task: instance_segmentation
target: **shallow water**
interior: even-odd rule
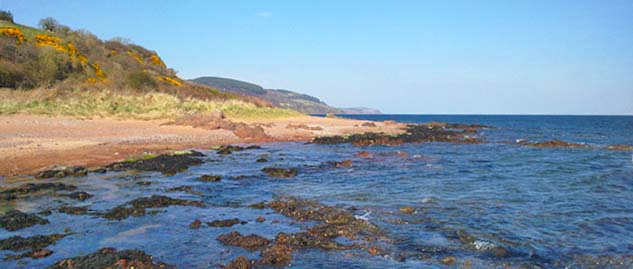
[[[0,229],[0,239],[15,235],[29,236],[39,234],[62,233],[66,227],[73,233],[48,248],[54,251],[53,255],[38,260],[0,261],[1,268],[37,268],[47,266],[63,258],[88,254],[102,247],[143,250],[162,261],[184,268],[206,268],[224,264],[240,255],[256,259],[260,253],[220,244],[215,237],[228,232],[255,233],[271,239],[279,232],[300,232],[304,223],[298,223],[269,209],[251,209],[246,205],[271,200],[277,195],[287,195],[316,200],[324,204],[353,209],[356,215],[362,215],[383,229],[392,242],[384,247],[387,251],[386,256],[372,256],[360,250],[328,251],[314,249],[300,250],[293,253],[293,268],[446,268],[439,259],[449,256],[457,257],[456,266],[478,268],[539,266],[549,268],[582,266],[574,257],[578,255],[621,257],[633,253],[633,159],[632,151],[614,151],[599,149],[535,148],[497,143],[471,145],[432,143],[391,146],[356,147],[351,145],[317,145],[298,143],[271,143],[259,149],[218,156],[212,151],[205,151],[204,163],[177,175],[165,176],[158,173],[124,173],[92,174],[87,177],[52,180],[74,185],[96,196],[82,202],[46,195],[1,204],[2,210],[19,209],[29,213],[51,208],[50,225],[39,225],[13,232]],[[410,116],[383,115],[354,117],[379,120],[390,119],[406,122],[441,121],[492,125],[498,129],[481,131],[479,135],[487,141],[497,142],[527,139],[534,141],[557,139],[599,147],[611,144],[633,144],[633,117],[511,116]],[[87,205],[92,209],[102,211],[135,199],[153,194],[202,201],[209,206],[203,208],[176,206],[160,209],[161,213],[115,221],[92,216],[78,216],[58,213],[53,210],[63,204],[76,206]],[[509,254],[501,258],[463,245],[454,235],[461,229],[477,238],[478,245],[493,244],[508,248]],[[225,228],[203,227],[197,230],[187,227],[195,219],[209,221],[236,217],[249,223]],[[299,167],[299,176],[289,179],[270,179],[259,170],[267,166]],[[319,167],[323,162],[353,159],[353,166],[348,168]],[[195,179],[202,174],[216,174],[224,176],[221,182],[200,182]],[[190,185],[198,193],[165,192],[169,187]],[[401,206],[413,206],[417,212],[409,216],[398,211]],[[355,157],[355,153],[365,149],[375,156],[370,159]],[[254,162],[262,155],[271,156],[268,163]],[[135,183],[142,180],[152,182],[151,186],[141,186]],[[267,218],[263,224],[254,221],[259,215]],[[242,175],[252,177],[236,180],[230,177]],[[13,252],[0,250],[0,257]],[[400,156],[397,151],[406,152],[408,156]]]

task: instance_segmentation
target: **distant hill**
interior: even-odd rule
[[[227,93],[234,93],[261,98],[268,101],[274,105],[283,108],[293,109],[306,114],[324,114],[328,113],[343,114],[382,114],[379,110],[367,108],[338,108],[330,106],[316,97],[283,89],[265,89],[258,85],[251,83],[228,78],[214,77],[199,77],[190,81],[215,88]]]

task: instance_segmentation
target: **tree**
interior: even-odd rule
[[[41,19],[38,24],[39,24],[40,28],[47,31],[53,32],[61,25],[53,18],[49,17],[47,18]]]
[[[13,23],[14,23],[13,16],[11,12],[9,11],[0,10],[0,20],[7,21]]]

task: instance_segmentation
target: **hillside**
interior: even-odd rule
[[[276,110],[268,101],[252,96],[244,96],[237,92],[227,93],[211,87],[189,82],[178,77],[175,71],[167,66],[157,52],[145,48],[139,45],[126,42],[120,39],[102,40],[93,34],[84,30],[73,30],[49,18],[40,21],[41,29],[18,24],[14,22],[12,17],[0,17],[0,98],[4,101],[0,105],[0,114],[30,113],[35,114],[54,114],[88,116],[120,116],[142,118],[152,118],[175,117],[179,114],[186,113],[222,111],[235,116],[263,115],[262,112],[283,115],[297,115],[297,112]]]
[[[364,108],[338,108],[330,106],[316,97],[287,90],[281,89],[265,89],[258,85],[251,83],[228,78],[214,77],[200,77],[190,81],[200,84],[216,88],[226,93],[234,93],[261,98],[268,101],[274,105],[283,108],[292,109],[307,114],[324,114],[328,113],[343,114],[380,114],[379,110]]]

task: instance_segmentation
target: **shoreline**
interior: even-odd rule
[[[383,132],[389,134],[401,134],[405,125],[388,122],[374,122],[362,125],[370,121],[338,118],[327,118],[311,116],[304,116],[275,119],[249,120],[234,120],[230,123],[242,122],[249,126],[263,128],[268,137],[264,139],[255,137],[241,138],[232,131],[224,129],[213,129],[180,125],[166,125],[169,120],[147,120],[79,119],[70,117],[31,115],[18,115],[0,116],[0,178],[9,177],[29,176],[56,165],[83,166],[89,169],[149,153],[158,154],[176,150],[191,149],[207,149],[214,146],[229,144],[262,144],[270,142],[307,142],[318,136],[345,135],[368,132]]]

